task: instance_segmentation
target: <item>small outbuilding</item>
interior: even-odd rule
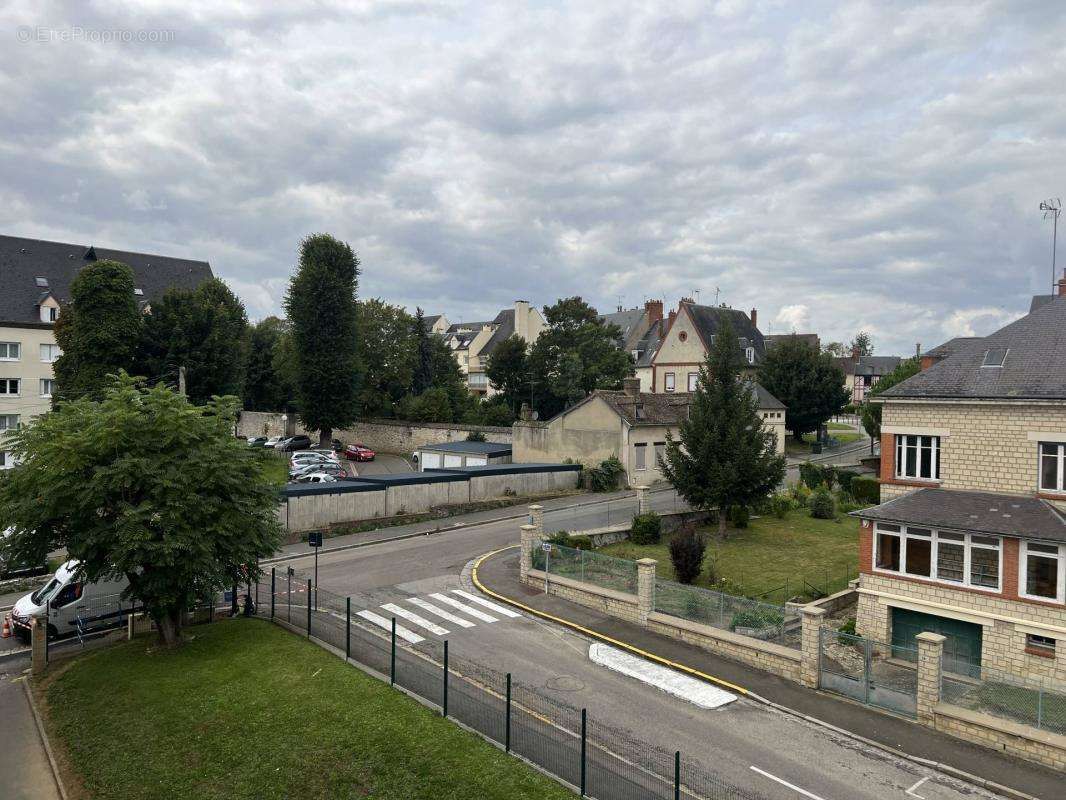
[[[508,464],[512,462],[512,448],[510,444],[494,442],[458,441],[424,446],[417,451],[419,470],[476,466],[483,466],[493,464]]]

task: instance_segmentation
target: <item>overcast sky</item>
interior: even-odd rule
[[[489,4],[409,0],[375,3],[165,0],[121,3],[31,2],[0,2],[0,232],[205,259],[242,297],[253,319],[277,312],[303,235],[324,230],[350,242],[362,261],[361,294],[466,320],[490,317],[520,296],[540,305],[577,293],[604,310],[690,294],[758,312],[763,332],[816,331],[824,340],[848,340],[860,327],[872,332],[878,353],[908,353],[955,335],[987,333],[1027,310],[1031,294],[1049,291],[1051,223],[1037,210],[1041,200],[1066,193],[1066,8],[1058,2],[861,3],[701,2]]]

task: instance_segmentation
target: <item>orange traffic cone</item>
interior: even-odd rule
[[[2,630],[0,633],[0,638],[8,639],[12,635],[11,630],[10,621],[9,617],[4,617],[3,621]]]

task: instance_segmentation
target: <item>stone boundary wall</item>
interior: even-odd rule
[[[974,711],[942,703],[934,707],[935,728],[954,737],[969,741],[1062,771],[1066,771],[1066,736],[1036,729]]]
[[[571,536],[586,536],[590,538],[595,548],[627,540],[631,532],[631,523],[620,523],[615,525],[598,528],[567,531]],[[662,526],[661,533],[666,534],[673,533],[685,524],[690,521],[700,524],[707,522],[712,516],[711,512],[701,511],[683,511],[679,512],[670,512],[659,514]]]
[[[502,427],[416,422],[397,420],[371,419],[355,423],[351,428],[335,431],[334,436],[347,443],[359,442],[377,451],[400,454],[409,457],[412,452],[424,446],[466,440],[470,432],[482,432],[488,441],[510,444],[514,441],[512,427]],[[237,434],[246,437],[308,434],[314,440],[317,436],[316,432],[307,432],[299,422],[295,413],[286,415],[288,419],[283,424],[281,412],[265,412],[243,411],[237,427]]]

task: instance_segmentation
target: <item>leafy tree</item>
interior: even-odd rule
[[[172,648],[180,643],[183,612],[204,596],[256,576],[258,559],[272,553],[281,538],[276,516],[276,487],[266,479],[263,455],[231,436],[238,405],[237,397],[215,398],[201,408],[162,384],[147,389],[121,371],[99,401],[83,398],[59,404],[55,411],[12,433],[8,444],[21,462],[0,481],[0,528],[16,530],[7,546],[21,557],[39,557],[60,547],[82,564],[86,581],[125,578],[131,583],[127,595],[142,603],[159,628],[162,641]]]
[[[423,309],[418,306],[412,325],[415,342],[415,362],[412,379],[412,389],[415,394],[420,394],[433,385],[434,373],[434,350],[431,339],[431,334],[425,319]]]
[[[194,404],[202,404],[214,395],[243,395],[250,346],[247,317],[243,304],[221,279],[214,278],[201,284],[194,290],[171,289],[152,305],[151,312],[145,317],[137,361],[137,371],[152,380],[162,379],[177,385],[179,369],[184,366],[186,370],[186,392]]]
[[[806,433],[817,429],[832,416],[841,412],[848,403],[849,394],[844,384],[845,378],[843,371],[835,365],[828,353],[821,353],[793,334],[767,352],[758,370],[758,380],[763,387],[786,405],[786,426],[798,440]]]
[[[863,426],[872,439],[879,440],[881,436],[882,407],[880,403],[872,403],[871,399],[921,371],[920,358],[916,356],[901,362],[893,371],[881,377],[867,392],[860,408],[860,415]]]
[[[359,358],[362,375],[359,395],[361,413],[370,416],[393,416],[396,404],[412,389],[417,356],[413,326],[417,321],[401,307],[389,304],[379,299],[371,299],[359,303],[359,319],[358,326]],[[420,394],[423,390],[414,389],[414,394]]]
[[[301,242],[300,262],[284,300],[285,309],[291,325],[295,358],[297,408],[305,429],[319,431],[321,446],[328,446],[334,429],[347,427],[356,420],[358,384],[357,319],[356,293],[359,262],[350,246],[327,234],[312,234]]]
[[[695,509],[719,509],[719,537],[725,536],[728,507],[735,505],[751,505],[769,495],[784,478],[785,460],[776,454],[776,435],[763,426],[756,396],[750,384],[738,378],[744,362],[731,321],[724,317],[722,326],[715,337],[704,366],[700,369],[696,390],[691,396],[688,417],[681,422],[678,439],[668,433],[661,469],[668,481]]]
[[[244,409],[255,411],[273,411],[286,410],[291,407],[292,387],[275,363],[287,330],[287,322],[275,316],[270,316],[251,326],[249,341],[249,351],[243,398]]]
[[[597,389],[618,389],[624,378],[631,374],[633,366],[631,355],[620,347],[621,331],[616,325],[603,323],[595,310],[579,297],[560,299],[555,305],[543,308],[547,325],[531,348],[528,357],[529,370],[533,384],[536,409],[544,420]]]
[[[56,384],[55,401],[87,397],[99,399],[108,383],[108,375],[132,369],[143,321],[135,300],[133,272],[128,265],[112,260],[99,260],[84,267],[71,283],[71,303],[64,306],[55,327],[56,340],[63,353],[53,365]]]
[[[871,336],[865,331],[860,330],[850,344],[848,351],[845,355],[850,355],[856,352],[862,357],[867,357],[873,355],[873,345]]]
[[[511,410],[512,416],[516,413],[522,398],[529,396],[529,367],[527,361],[527,347],[524,338],[512,336],[500,343],[489,357],[486,367],[486,374],[492,386],[499,391]]]
[[[271,363],[273,370],[279,381],[282,395],[287,399],[285,410],[293,410],[298,408],[298,399],[296,389],[299,378],[297,367],[297,358],[294,340],[291,330],[291,325],[285,320],[281,335],[275,347]]]
[[[847,354],[845,350],[845,345],[841,342],[830,342],[822,346],[822,351],[832,357],[843,357]]]

